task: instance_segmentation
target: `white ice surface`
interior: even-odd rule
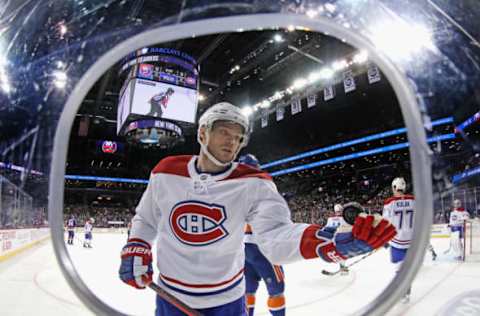
[[[389,252],[383,249],[368,258],[353,266],[349,275],[324,276],[321,272],[322,268],[333,271],[337,269],[336,265],[323,263],[319,260],[304,261],[285,266],[286,284],[287,316],[303,315],[348,315],[365,305],[383,290],[394,275],[394,268],[389,259]],[[0,263],[0,315],[94,315],[76,297],[65,281],[56,262],[50,242],[45,242],[39,246],[4,262]],[[155,293],[148,289],[140,291],[129,287],[120,282],[117,275],[119,262],[119,252],[126,239],[126,234],[118,234],[96,233],[93,240],[93,248],[87,249],[82,247],[80,238],[76,238],[74,245],[67,247],[79,273],[85,282],[99,298],[112,307],[132,315],[154,315]],[[432,262],[429,252],[425,257],[424,265],[413,284],[411,300],[408,304],[399,303],[391,309],[388,315],[434,315],[454,297],[463,292],[480,287],[480,263],[460,263],[453,261],[451,255],[443,253],[448,247],[448,239],[434,239],[432,242],[439,256],[436,262]],[[263,282],[257,294],[256,315],[269,315],[266,306],[267,294]]]

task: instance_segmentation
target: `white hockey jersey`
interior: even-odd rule
[[[196,156],[176,156],[163,159],[153,170],[148,185],[136,210],[136,214],[133,219],[130,238],[139,238],[151,243],[156,239],[157,262],[160,286],[194,308],[206,308],[225,304],[241,297],[246,292],[243,279],[244,261],[244,228],[246,223],[250,224],[256,236],[256,241],[262,252],[272,263],[281,264],[307,258],[318,257],[316,250],[320,242],[315,239],[315,229],[318,225],[296,224],[290,220],[290,211],[285,201],[277,191],[276,187],[268,174],[247,166],[235,163],[222,173],[214,174],[200,173],[196,167]]]
[[[91,233],[93,229],[93,225],[89,222],[87,221],[84,227],[84,232],[87,233]]]
[[[327,220],[325,227],[334,228],[336,229],[337,228],[342,225],[347,225],[347,224],[342,216],[338,216],[334,215],[336,216],[330,216]]]
[[[464,221],[470,218],[469,213],[462,207],[458,208],[454,208],[450,214],[449,221],[449,225],[452,227],[463,227],[464,223]]]
[[[414,216],[415,203],[413,195],[404,195],[402,196],[396,196],[388,198],[384,203],[383,216],[391,222],[397,228],[397,235],[388,243],[393,247],[401,249],[408,249],[410,245],[413,236]]]

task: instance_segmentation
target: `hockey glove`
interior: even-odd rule
[[[123,248],[121,254],[121,265],[119,271],[119,276],[121,280],[129,285],[139,289],[144,289],[148,284],[152,282],[152,276],[153,272],[152,265],[152,261],[151,246],[146,242],[140,239],[130,239]]]
[[[390,240],[396,235],[396,231],[393,225],[388,221],[377,214],[373,215],[360,214],[355,220],[353,227],[344,225],[339,227],[334,234],[330,231],[321,229],[316,225],[312,225],[306,229],[303,235],[301,243],[301,252],[304,258],[308,259],[311,258],[319,257],[328,262],[337,262],[369,252],[382,246]]]

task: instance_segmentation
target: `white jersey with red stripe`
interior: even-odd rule
[[[304,231],[312,225],[293,223],[290,218],[290,211],[285,201],[278,192],[270,176],[266,173],[245,165],[234,163],[223,172],[216,174],[208,174],[199,172],[196,166],[197,156],[176,156],[163,159],[152,171],[148,185],[136,210],[136,214],[133,219],[130,238],[139,238],[151,243],[156,239],[157,262],[160,286],[194,308],[205,308],[222,305],[240,298],[246,292],[243,279],[244,259],[244,228],[247,222],[255,233],[256,241],[262,252],[272,263],[281,264],[311,257],[318,245],[301,241]]]
[[[413,235],[414,217],[415,203],[413,195],[403,195],[401,196],[392,196],[384,201],[383,216],[391,222],[397,228],[397,235],[388,243],[393,247],[401,249],[409,249]]]
[[[336,216],[330,216],[327,220],[325,227],[331,228],[335,228],[335,229],[342,225],[347,225],[347,224],[342,216],[334,215]]]
[[[449,221],[449,225],[452,227],[459,227],[464,225],[464,221],[470,218],[469,213],[462,207],[458,207],[460,208],[454,208],[450,214]]]

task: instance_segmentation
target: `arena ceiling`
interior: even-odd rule
[[[200,64],[200,82],[199,93],[205,98],[199,103],[197,116],[217,101],[229,101],[240,107],[258,102],[271,95],[290,86],[296,78],[306,76],[313,70],[345,58],[350,58],[358,51],[339,40],[326,35],[302,30],[260,30],[256,31],[218,34],[158,44],[157,47],[173,48],[191,55]],[[258,154],[261,159],[286,152],[299,152],[303,150],[334,144],[352,137],[380,132],[403,126],[403,120],[395,93],[384,76],[380,82],[371,85],[366,82],[366,66],[357,75],[357,89],[347,95],[343,91],[343,80],[337,80],[338,91],[333,100],[319,103],[316,107],[310,108],[295,116],[291,115],[287,107],[285,120],[277,123],[271,114],[268,127],[261,128],[258,114],[254,127],[254,136],[247,150]],[[119,76],[120,62],[103,75],[94,85],[83,102],[72,129],[69,152],[69,166],[66,173],[74,173],[91,171],[104,162],[92,152],[85,158],[80,158],[85,151],[95,151],[90,144],[97,140],[125,141],[123,137],[116,136],[116,120],[119,92],[125,78]],[[141,149],[131,146],[125,156],[112,162],[115,167],[120,161],[121,169],[138,170],[138,177],[144,177],[155,162],[166,155],[173,154],[194,153],[198,151],[195,134],[196,125],[181,123],[185,137],[184,144],[168,151]],[[79,136],[82,122],[88,125],[88,134]],[[132,168],[132,164],[143,164],[146,170]]]

